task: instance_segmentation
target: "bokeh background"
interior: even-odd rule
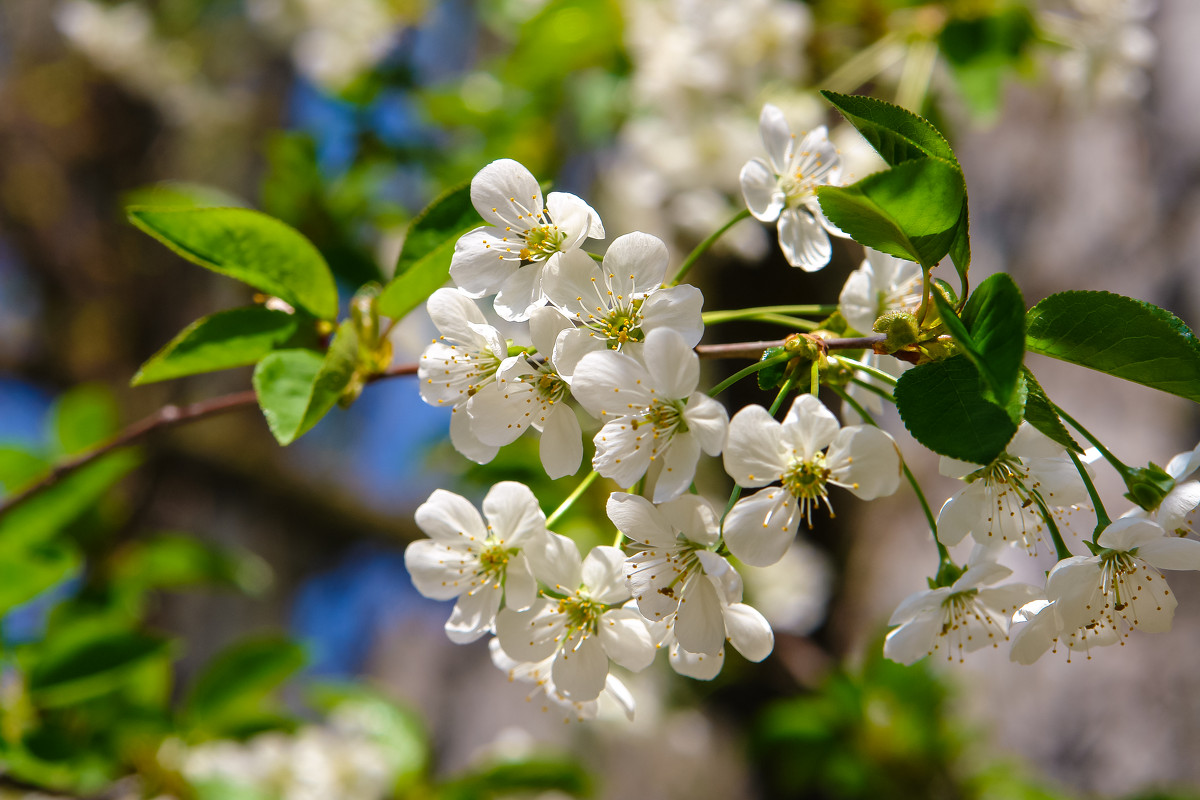
[[[194,318],[251,301],[247,289],[187,264],[124,222],[123,205],[186,193],[259,208],[303,230],[323,251],[345,292],[389,277],[408,221],[444,188],[463,182],[493,158],[510,157],[597,207],[610,234],[648,230],[670,243],[674,262],[739,209],[738,169],[761,149],[756,118],[766,100],[784,108],[796,130],[828,123],[855,178],[875,170],[869,149],[820,101],[816,88],[869,92],[925,113],[949,134],[970,186],[975,279],[1008,270],[1031,303],[1064,288],[1105,289],[1154,302],[1195,325],[1200,315],[1200,5],[1192,0],[956,0],[742,0],[4,0],[0,5],[0,443],[8,450],[48,454],[65,398],[111,424],[129,424],[161,407],[247,388],[248,369],[129,389],[136,368]],[[171,431],[139,448],[141,463],[88,513],[89,556],[99,561],[148,537],[175,531],[241,555],[234,587],[154,590],[147,601],[146,623],[183,641],[171,666],[182,685],[221,649],[249,634],[283,633],[305,643],[308,664],[286,691],[287,705],[301,715],[303,685],[328,678],[365,680],[424,719],[436,775],[455,775],[483,761],[551,751],[581,762],[599,798],[939,797],[1195,797],[1200,777],[1200,580],[1171,577],[1180,602],[1174,631],[1067,661],[1062,652],[1025,669],[997,650],[954,663],[901,668],[878,657],[886,617],[902,597],[922,588],[937,559],[918,507],[906,493],[865,507],[844,497],[784,562],[747,589],[777,628],[776,652],[760,666],[731,658],[718,681],[702,685],[672,675],[663,663],[632,680],[639,717],[567,726],[491,665],[485,646],[454,647],[440,630],[449,608],[417,596],[402,566],[403,545],[417,535],[411,511],[438,485],[476,496],[498,478],[530,479],[530,442],[519,443],[487,468],[471,467],[446,444],[448,413],[424,407],[407,379],[372,384],[350,410],[335,412],[295,445],[280,449],[252,408]],[[1200,415],[1193,403],[1064,365],[1030,360],[1045,389],[1130,463],[1163,462],[1200,440]],[[818,275],[796,274],[777,254],[772,231],[751,220],[737,225],[693,274],[713,309],[755,302],[830,302],[863,255],[857,244],[836,242],[833,263]],[[50,594],[7,613],[0,646],[38,639],[55,604],[89,582],[85,567]],[[887,422],[937,505],[954,489],[892,416]],[[397,362],[415,360],[429,332],[417,313],[393,331]],[[706,342],[778,335],[770,328],[714,330]],[[574,486],[570,478],[542,487],[548,510]],[[1102,472],[1101,487],[1119,510],[1120,485]],[[721,474],[701,476],[702,489],[728,491]],[[1035,583],[1043,564],[1017,565]],[[576,521],[579,536],[609,536]],[[748,389],[730,404],[759,401]]]

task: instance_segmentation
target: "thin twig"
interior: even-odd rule
[[[699,345],[694,349],[701,358],[759,358],[765,349],[783,346],[787,339],[710,345]],[[823,339],[816,337],[807,337],[826,351],[833,350],[873,349],[877,345],[886,341],[886,335],[880,334],[871,336],[847,338]]]
[[[185,405],[167,405],[145,418],[131,425],[95,448],[55,464],[44,477],[0,501],[0,521],[13,509],[54,486],[70,475],[111,452],[131,445],[155,432],[165,429],[257,405],[257,398],[254,390],[246,390],[203,400]],[[418,365],[414,363],[395,366],[371,378],[370,383],[385,378],[416,374]]]

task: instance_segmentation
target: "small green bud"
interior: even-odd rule
[[[949,561],[943,561],[940,566],[936,575],[934,578],[929,579],[930,588],[933,589],[952,586],[966,570]]]
[[[823,350],[815,337],[803,334],[792,334],[785,340],[784,349],[795,356],[814,361],[823,355]]]
[[[896,310],[885,313],[876,320],[873,326],[873,330],[878,333],[882,333],[887,336],[886,347],[889,352],[899,350],[918,341],[921,336],[920,326],[914,313],[902,310]]]
[[[1124,496],[1147,511],[1154,511],[1161,505],[1163,498],[1175,487],[1176,481],[1159,466],[1151,463],[1146,467],[1131,470],[1125,477],[1125,483],[1129,490]]]

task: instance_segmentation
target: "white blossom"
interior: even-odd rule
[[[782,425],[762,406],[752,405],[741,409],[731,420],[724,455],[725,469],[739,486],[756,489],[779,481],[781,485],[766,488],[737,502],[724,521],[724,538],[731,552],[745,563],[764,567],[779,561],[796,534],[801,517],[811,524],[812,507],[822,503],[833,512],[828,497],[828,485],[842,486],[865,501],[888,495],[898,488],[901,470],[900,455],[889,434],[869,425],[840,427],[836,417],[816,398],[808,394],[797,396]]]
[[[551,361],[542,356],[532,357],[523,354],[506,358],[497,370],[495,382],[486,390],[475,393],[465,404],[472,434],[487,446],[498,447],[514,442],[526,429],[541,431],[540,452],[541,461],[549,477],[555,479],[577,473],[582,457],[582,432],[577,418],[569,403],[570,388]],[[539,355],[551,353],[556,336],[569,323],[551,308],[535,308],[530,317],[530,338]]]
[[[780,245],[789,264],[811,272],[824,268],[833,254],[828,234],[847,236],[825,218],[816,195],[817,186],[839,184],[841,176],[841,162],[836,150],[829,141],[825,126],[819,126],[797,141],[780,109],[773,105],[765,104],[760,117],[760,131],[770,161],[755,158],[745,164],[739,176],[743,195],[751,214],[762,222],[776,222]]]
[[[1057,646],[1062,643],[1067,649],[1069,663],[1071,651],[1084,651],[1089,660],[1091,648],[1116,644],[1121,638],[1117,627],[1107,618],[1070,630],[1065,629],[1056,604],[1040,598],[1031,601],[1021,608],[1014,617],[1014,623],[1019,623],[1011,636],[1010,659],[1015,662],[1026,665],[1032,664],[1048,651],[1057,652]]]
[[[482,506],[487,523],[471,503],[459,495],[438,488],[415,512],[416,523],[431,538],[414,541],[405,549],[405,564],[416,588],[424,596],[439,600],[458,599],[445,628],[449,638],[457,643],[472,642],[493,628],[502,600],[509,609],[528,609],[537,598],[537,579],[551,579],[560,573],[553,554],[562,550],[561,537],[546,530],[545,517],[529,487],[515,482],[502,482],[494,485],[485,497]]]
[[[692,482],[701,450],[713,456],[720,454],[729,421],[723,405],[696,390],[699,379],[699,358],[678,332],[670,328],[656,328],[647,334],[643,351],[644,365],[631,356],[607,350],[588,353],[579,363],[571,385],[575,397],[588,412],[606,422],[595,437],[596,452],[592,463],[598,473],[628,487],[656,466],[652,498],[659,503],[683,493]]]
[[[485,166],[471,181],[472,204],[488,224],[463,235],[456,244],[450,267],[451,278],[466,294],[477,298],[496,293],[495,307],[500,316],[511,321],[525,321],[534,307],[543,304],[542,270],[566,252],[577,250],[586,238],[604,238],[604,228],[597,213],[581,199],[572,194],[553,192],[548,195],[544,206],[540,185],[524,166],[510,159],[502,159]]]
[[[593,701],[605,687],[611,661],[635,672],[643,669],[653,661],[656,652],[646,622],[636,609],[623,607],[631,597],[624,578],[624,556],[618,548],[596,546],[581,563],[573,542],[565,540],[558,566],[563,569],[560,581],[552,586],[554,594],[542,597],[526,610],[507,608],[501,611],[496,622],[497,635],[504,652],[519,662],[539,663],[552,658],[550,675],[557,690],[572,701]]]
[[[708,680],[719,671],[726,639],[749,660],[760,661],[772,651],[774,638],[769,624],[758,611],[742,602],[742,580],[731,564],[715,551],[720,541],[718,513],[707,500],[690,494],[656,506],[641,496],[618,492],[611,494],[606,510],[611,521],[630,541],[634,551],[625,564],[630,590],[644,618],[666,626],[659,629],[661,645],[671,647],[671,635],[680,648],[673,652],[672,664],[681,673]],[[704,667],[702,656],[710,657]]]
[[[1006,543],[1024,546],[1031,555],[1036,554],[1043,539],[1044,522],[1031,493],[1036,492],[1050,509],[1070,510],[1089,501],[1085,484],[1064,449],[1024,421],[1002,455],[986,466],[942,458],[941,472],[950,477],[961,477],[969,483],[947,500],[938,515],[937,537],[945,546],[954,546],[970,532],[978,543],[990,546]]]
[[[853,328],[862,333],[870,333],[877,318],[887,312],[899,310],[915,310],[920,304],[923,270],[914,262],[898,258],[867,248],[866,256],[858,269],[851,273],[839,294],[839,310]]]
[[[424,351],[418,365],[419,392],[423,400],[430,405],[452,407],[450,432],[451,440],[458,452],[479,463],[487,463],[495,456],[499,445],[483,443],[472,431],[466,405],[482,389],[495,381],[497,371],[507,355],[507,344],[497,329],[487,324],[482,313],[473,301],[456,289],[436,289],[427,302],[427,310],[440,334]]]
[[[1160,570],[1200,570],[1200,542],[1170,535],[1158,524],[1142,518],[1123,518],[1112,523],[1098,536],[1096,553],[1090,556],[1074,556],[1061,561],[1050,571],[1046,588],[1046,599],[1055,603],[1065,631],[1104,623],[1116,628],[1121,621],[1127,629],[1136,628],[1150,632],[1162,632],[1170,629],[1177,602]]]
[[[552,706],[567,713],[564,722],[576,721],[581,722],[595,718],[600,710],[600,699],[607,697],[622,711],[628,720],[632,721],[635,713],[635,704],[632,692],[611,672],[607,675],[604,687],[597,699],[583,701],[570,699],[555,685],[553,677],[553,665],[557,656],[552,655],[538,662],[523,662],[509,656],[502,647],[499,639],[494,638],[489,641],[490,655],[494,665],[507,674],[509,681],[531,683],[534,687],[526,699],[532,701],[540,697],[546,699],[540,710],[549,714]]]
[[[573,375],[581,358],[587,353],[606,349],[638,355],[646,336],[655,328],[668,327],[678,332],[689,347],[696,346],[704,332],[701,314],[703,296],[699,290],[689,284],[663,288],[669,257],[665,243],[649,234],[635,232],[616,238],[606,252],[602,266],[580,251],[566,253],[554,263],[547,266],[543,276],[543,290],[548,299],[579,327],[568,328],[560,334],[554,348],[553,358],[562,375]]]

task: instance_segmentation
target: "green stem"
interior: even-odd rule
[[[814,360],[811,365],[810,392],[814,397],[818,396],[820,387],[820,364],[819,360]]]
[[[787,361],[796,356],[792,353],[784,352],[769,358],[761,360],[740,370],[708,391],[709,397],[715,397],[730,386],[742,379],[772,365]]]
[[[937,534],[937,520],[916,477],[902,458],[901,462],[903,472],[918,499],[934,539],[939,557],[939,565],[948,565],[957,568],[951,559],[948,550],[940,541]],[[865,423],[877,427],[879,427],[866,409],[840,387],[832,386],[833,390],[858,413]]]
[[[1093,533],[1092,541],[1096,542],[1101,532],[1111,524],[1111,520],[1107,513],[1096,488],[1085,466],[1073,450],[1068,449],[1068,454],[1071,458],[1085,485],[1092,503],[1096,516],[1096,526]]]
[[[1030,495],[1037,505],[1050,533],[1055,548],[1057,559],[1062,560],[1073,556],[1060,533],[1052,514],[1038,491],[1031,491]]]
[[[699,244],[693,250],[686,258],[671,281],[669,285],[673,286],[681,282],[698,259],[711,248],[719,238],[733,226],[742,220],[751,217],[749,209],[741,209],[727,222]]]
[[[778,325],[794,330],[814,331],[819,328],[819,323],[797,317],[778,314],[762,314],[755,318],[758,321],[770,323]]]
[[[598,472],[592,470],[550,516],[546,518],[546,527],[549,528],[559,521],[559,520],[583,494],[599,476]]]
[[[923,280],[922,297],[917,316],[918,325],[923,324],[927,315],[930,302],[932,287],[932,268],[925,268],[923,265]]]
[[[876,394],[883,399],[893,403],[896,402],[894,396],[889,392],[863,379],[856,377],[852,377],[851,381],[862,388]]]
[[[853,371],[859,371],[864,372],[891,386],[896,385],[898,379],[883,370],[864,364],[859,361],[841,356],[837,356],[831,355],[830,358],[835,360],[844,367]]]
[[[786,305],[758,307],[742,309],[709,311],[702,314],[702,321],[706,326],[723,322],[744,319],[754,319],[763,314],[785,314],[818,316],[825,317],[837,310],[838,306],[834,305],[811,305]]]
[[[1060,407],[1055,404],[1051,403],[1056,413],[1065,420],[1090,442],[1121,476],[1123,480],[1129,479],[1133,471],[1113,454],[1083,426]]]

